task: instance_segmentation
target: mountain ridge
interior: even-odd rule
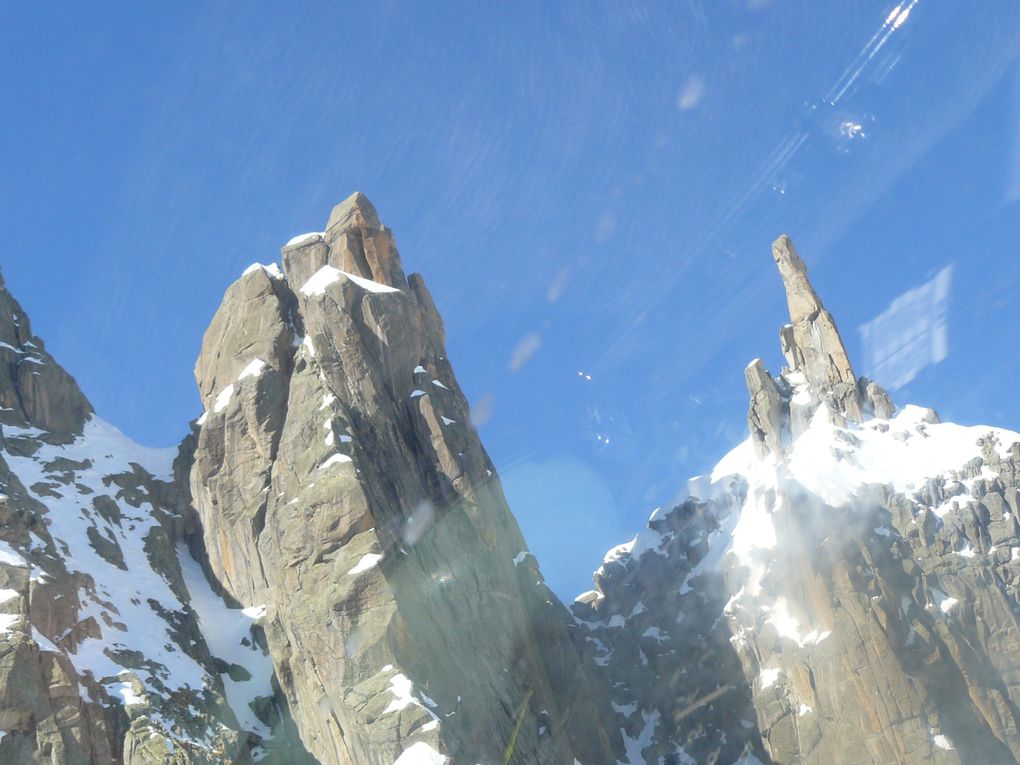
[[[280,265],[251,264],[228,289],[204,336],[194,372],[204,411],[177,450],[144,450],[96,416],[88,400],[49,354],[0,278],[0,759],[14,763],[374,763],[416,765],[504,762],[757,765],[767,763],[1012,763],[1020,760],[1020,679],[1010,667],[1020,655],[1020,435],[1004,429],[942,424],[932,410],[895,404],[875,382],[856,377],[848,353],[789,236],[778,237],[771,250],[787,294],[790,322],[779,333],[787,367],[774,377],[758,359],[747,366],[748,436],[706,475],[691,480],[686,501],[653,513],[644,531],[608,552],[590,590],[565,608],[546,585],[509,509],[445,352],[444,324],[421,276],[404,274],[393,235],[365,196],[357,192],[333,208],[323,231],[296,236],[281,248]]]

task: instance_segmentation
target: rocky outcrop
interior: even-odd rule
[[[828,503],[796,483],[782,485],[770,510],[777,543],[766,560],[754,593],[733,588],[747,586],[747,579],[737,575],[731,585],[735,595],[728,608],[747,679],[752,683],[759,727],[774,762],[786,763],[940,763],[975,762],[1006,763],[1017,762],[1016,687],[1007,666],[1017,654],[1016,564],[1008,561],[1012,554],[998,554],[988,540],[989,526],[1009,523],[986,512],[990,504],[1010,513],[1000,493],[1002,473],[978,489],[972,506],[945,508],[941,493],[959,480],[980,482],[981,466],[973,465],[934,480],[920,492],[900,493],[877,487],[843,503]],[[1004,530],[1006,544],[1016,544],[1014,530]]]
[[[862,412],[861,399],[856,377],[833,318],[825,309],[808,279],[806,266],[798,254],[790,238],[784,233],[772,244],[772,253],[785,287],[791,323],[781,334],[783,352],[791,369],[804,375],[809,387],[825,401],[836,416],[842,414],[854,421],[860,421]]]
[[[605,679],[625,742],[625,763],[708,763],[754,765],[766,757],[758,733],[750,686],[744,680],[729,621],[721,617],[729,596],[719,562],[718,538],[736,521],[747,485],[734,477],[717,499],[699,498],[699,481],[692,482],[692,497],[667,513],[657,509],[645,529],[629,543],[612,549],[595,575],[595,589],[578,597],[571,609]]]
[[[420,276],[405,278],[392,236],[363,195],[356,194],[334,208],[324,232],[297,237],[282,249],[283,268],[254,266],[231,286],[204,339],[195,374],[207,411],[199,421],[190,484],[212,570],[230,598],[259,612],[276,673],[306,747],[323,763],[389,763],[427,751],[438,762],[613,762],[622,745],[607,700],[589,678],[590,670],[572,639],[570,616],[547,587],[508,509],[494,470],[471,424],[469,410],[446,355],[442,322]]]
[[[790,388],[780,379],[779,385],[767,371],[760,359],[755,359],[745,370],[745,378],[751,401],[748,414],[748,423],[754,447],[758,457],[764,459],[768,454],[782,455],[793,438],[790,425],[791,415]],[[803,423],[797,429],[803,431]]]

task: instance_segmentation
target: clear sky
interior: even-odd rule
[[[203,333],[227,286],[252,261],[270,262],[291,235],[322,228],[332,205],[355,190],[365,191],[396,235],[406,270],[424,273],[447,323],[450,356],[468,397],[492,411],[480,434],[501,471],[512,506],[554,589],[567,598],[585,589],[606,548],[631,538],[649,515],[745,436],[744,366],[757,355],[777,370],[785,302],[768,246],[784,230],[793,236],[862,373],[868,371],[858,328],[951,265],[948,292],[907,295],[908,310],[882,323],[881,353],[913,336],[911,379],[893,392],[895,400],[930,405],[952,420],[1020,428],[1020,222],[1020,4],[1009,3],[716,0],[649,3],[413,2],[7,3],[0,8],[3,119],[0,126],[0,266],[49,348],[77,378],[101,415],[146,445],[173,445],[201,410],[191,373]],[[941,353],[931,332],[945,327]]]

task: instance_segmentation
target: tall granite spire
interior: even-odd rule
[[[894,408],[887,394],[873,382],[856,376],[834,319],[825,308],[809,280],[806,265],[798,254],[789,236],[784,233],[772,243],[772,254],[785,288],[791,323],[781,328],[780,337],[782,350],[789,366],[777,380],[772,377],[758,358],[746,368],[745,375],[751,401],[748,419],[753,441],[759,456],[774,454],[779,458],[792,439],[804,431],[819,407],[824,404],[828,418],[834,423],[861,422],[865,416],[876,415],[887,418],[892,415]]]
[[[411,747],[462,763],[501,761],[511,747],[514,762],[610,764],[622,749],[617,727],[602,724],[613,716],[605,694],[593,692],[587,662],[571,639],[571,617],[545,584],[507,506],[492,464],[482,447],[446,354],[442,322],[420,275],[405,277],[392,236],[363,194],[355,194],[333,209],[325,231],[294,238],[282,250],[283,269],[254,266],[230,287],[205,336],[195,375],[208,411],[201,419],[190,483],[212,569],[230,595],[245,606],[266,607],[263,622],[276,671],[305,744],[322,763],[394,762]]]

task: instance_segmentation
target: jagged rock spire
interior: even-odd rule
[[[802,372],[811,388],[837,412],[854,421],[860,421],[862,412],[856,376],[833,318],[823,305],[808,278],[806,265],[799,256],[789,236],[784,233],[772,243],[772,253],[784,283],[790,315],[791,329],[784,328],[781,334],[784,353],[793,371]]]
[[[893,414],[894,407],[886,392],[873,382],[856,376],[833,317],[825,308],[809,280],[806,265],[797,252],[789,236],[784,233],[772,243],[772,252],[786,291],[791,323],[780,329],[781,348],[790,368],[774,379],[758,358],[747,367],[745,375],[751,400],[748,418],[750,432],[760,458],[770,453],[781,455],[788,444],[805,430],[819,405],[825,403],[832,422],[842,426],[848,421],[859,422],[866,416],[874,415],[887,418]]]
[[[776,382],[768,372],[760,359],[755,359],[745,370],[745,377],[751,400],[748,417],[749,427],[760,457],[764,457],[768,452],[781,453],[787,441],[787,429],[785,425],[788,415],[788,405],[784,406],[784,397]]]
[[[504,498],[494,467],[482,446],[446,353],[442,321],[420,275],[405,277],[392,235],[364,194],[357,193],[335,206],[323,231],[295,237],[282,248],[283,268],[253,266],[230,287],[205,336],[195,375],[207,410],[199,421],[189,482],[211,569],[229,596],[241,604],[267,604],[260,622],[298,732],[312,754],[324,765],[408,761],[428,751],[433,762],[469,763],[501,761],[513,741],[515,762],[604,764],[620,760],[625,748],[611,706],[573,637],[568,614],[548,590]]]
[[[407,282],[391,230],[382,224],[373,205],[363,193],[355,192],[333,208],[324,231],[295,237],[281,249],[283,269],[289,281],[298,285],[302,284],[321,267],[325,265],[399,289],[406,288]]]

